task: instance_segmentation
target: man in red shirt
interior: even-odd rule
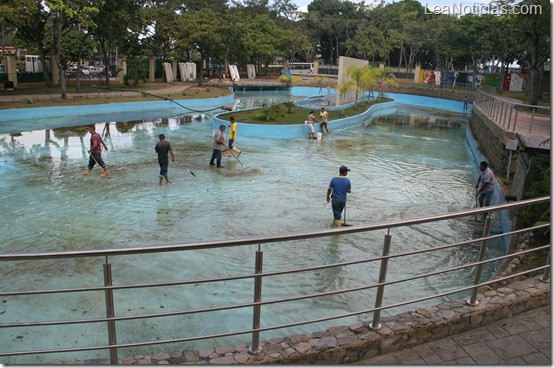
[[[91,135],[90,144],[90,150],[87,150],[90,155],[89,160],[88,169],[84,173],[84,175],[90,175],[92,169],[96,163],[101,166],[104,171],[100,176],[108,176],[110,173],[108,169],[101,156],[102,148],[101,150],[102,144],[107,151],[108,149],[107,145],[103,141],[101,137],[95,130],[95,125],[89,125],[88,130]]]

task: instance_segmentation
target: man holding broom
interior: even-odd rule
[[[95,130],[95,125],[89,125],[88,130],[91,135],[90,144],[90,150],[86,150],[90,154],[88,168],[83,174],[89,176],[94,165],[97,164],[104,170],[101,176],[109,176],[110,173],[106,165],[103,160],[101,154],[102,150],[101,148],[103,144],[105,150],[109,150],[107,146],[100,136]]]
[[[341,219],[343,211],[346,205],[347,193],[351,193],[351,184],[350,179],[346,177],[349,169],[344,165],[339,168],[339,176],[332,178],[329,185],[327,192],[327,202],[329,203],[331,201],[334,220],[330,227],[339,227],[343,226]]]

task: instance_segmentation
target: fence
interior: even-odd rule
[[[549,231],[550,223],[541,223],[521,229],[500,233],[491,231],[492,218],[502,211],[544,209],[550,202],[550,196],[506,204],[450,213],[442,215],[371,225],[346,227],[301,233],[231,240],[135,248],[104,249],[39,253],[20,253],[0,254],[0,261],[5,266],[10,262],[37,262],[43,260],[81,259],[88,257],[103,257],[103,285],[90,285],[89,287],[2,291],[0,295],[3,299],[32,297],[39,295],[45,300],[33,306],[38,312],[54,307],[45,301],[48,295],[60,296],[55,299],[62,307],[71,308],[64,302],[67,295],[74,293],[102,293],[106,309],[95,311],[99,315],[105,314],[106,318],[88,318],[42,321],[34,320],[0,323],[0,329],[5,336],[11,328],[27,329],[54,326],[65,328],[95,324],[103,325],[107,344],[73,347],[52,347],[34,350],[0,351],[0,357],[102,350],[109,351],[111,364],[117,364],[119,351],[124,348],[177,343],[206,339],[249,334],[251,338],[250,353],[260,352],[260,337],[263,332],[372,313],[371,329],[381,328],[381,312],[388,309],[404,306],[414,307],[422,302],[462,292],[468,296],[467,305],[476,306],[478,287],[495,282],[490,280],[482,280],[483,268],[490,264],[532,253],[541,256],[550,251],[549,242],[531,249],[487,259],[489,241],[507,236],[513,237],[532,232]],[[187,252],[206,249],[218,250],[227,247],[237,247],[243,245],[253,245],[257,248],[252,256],[253,273],[222,277],[209,276],[203,278],[172,281],[161,281],[171,275],[171,271],[157,270],[156,281],[152,283],[115,285],[112,276],[118,264],[112,262],[109,258],[172,252]],[[264,252],[262,244],[271,252],[271,245],[305,239],[344,236],[355,233],[364,234],[381,230],[385,231],[381,252],[381,256],[334,263],[324,263],[309,267],[264,272]],[[199,309],[186,309],[163,313],[138,314],[115,316],[117,296],[129,290],[167,287],[172,288],[187,285],[222,282],[229,284],[236,281],[241,288],[247,286],[253,302],[215,306],[207,305]],[[173,339],[153,338],[149,340],[122,344],[117,342],[118,327],[124,322],[173,316],[183,318],[183,325],[187,324],[187,316],[225,311],[230,317],[233,310],[251,310],[252,328],[198,336],[187,336],[185,327],[183,336]],[[292,295],[266,300],[262,298],[264,281],[278,275],[295,275],[301,281],[303,273],[355,266],[365,267],[367,275],[377,270],[375,284],[360,279],[360,284],[341,289],[330,289],[305,295]],[[285,309],[289,302],[340,295],[346,296],[355,291],[374,289],[375,299],[373,305],[362,309],[311,319],[270,326],[262,326],[263,308],[272,304],[283,304],[280,313],[291,313],[291,320],[297,312]],[[456,221],[475,216],[486,219],[474,222],[482,227],[482,235],[460,242],[428,246],[422,249],[399,253],[394,252],[395,244],[392,240],[394,234],[401,236],[403,228],[442,221]],[[466,263],[417,275],[409,275],[390,280],[389,265],[397,260],[420,254],[428,258],[441,251],[462,251],[473,244],[479,247],[478,255]],[[473,282],[465,286],[438,293],[433,293],[410,300],[399,299],[384,306],[384,294],[394,285],[409,287],[409,282],[418,279],[433,281],[434,276],[441,276],[438,281],[446,274],[462,270],[474,274]],[[516,275],[541,272],[544,282],[550,278],[550,254],[541,265]],[[10,285],[10,274],[4,274],[4,285]],[[121,264],[129,260],[117,258]],[[156,302],[146,297],[146,302]],[[244,280],[253,281],[247,285]],[[207,272],[215,272],[207,267]]]
[[[482,91],[478,91],[474,100],[473,105],[479,109],[482,113],[506,131],[530,133],[534,131],[545,133],[551,131],[550,114],[550,107],[545,107],[518,103],[506,100]]]

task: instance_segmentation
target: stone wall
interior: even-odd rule
[[[491,167],[495,172],[496,176],[502,177],[506,177],[509,158],[509,150],[505,149],[506,142],[510,139],[518,139],[516,134],[512,132],[507,132],[493,122],[489,119],[477,109],[474,109],[470,121],[470,128],[474,136],[479,142],[481,151],[488,161]],[[518,150],[512,153],[512,162],[517,161]]]
[[[432,87],[428,85],[420,84],[414,84],[412,85],[401,85],[397,87],[391,86],[386,87],[386,92],[391,93],[410,94],[453,100],[462,102],[466,95],[469,99],[472,104],[476,94],[472,91],[453,88],[446,88]]]
[[[477,297],[479,304],[475,306],[469,306],[464,299],[439,304],[430,308],[421,309],[382,319],[382,327],[377,330],[370,330],[367,322],[333,327],[326,330],[312,333],[295,335],[280,339],[276,338],[261,342],[262,350],[256,354],[250,354],[246,345],[211,348],[197,351],[187,350],[148,356],[143,355],[121,359],[122,364],[279,364],[348,364],[385,353],[401,350],[485,325],[542,306],[549,305],[551,296],[550,283],[543,283],[537,276],[524,279],[515,280],[508,284],[500,282],[494,287],[488,286],[481,289]],[[64,362],[64,364],[97,364],[110,363],[106,360]]]

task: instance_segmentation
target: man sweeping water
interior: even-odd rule
[[[155,145],[155,150],[158,155],[158,162],[160,167],[159,182],[160,187],[163,183],[164,177],[167,183],[167,184],[171,184],[168,175],[168,171],[169,161],[168,154],[170,155],[173,162],[175,162],[175,157],[170,142],[166,140],[165,134],[159,134],[159,142]]]
[[[330,182],[329,187],[327,191],[327,201],[329,203],[332,197],[332,208],[334,220],[330,227],[339,227],[343,226],[341,219],[343,211],[346,205],[347,197],[347,193],[351,193],[351,184],[350,179],[346,177],[349,169],[344,165],[339,168],[339,176],[332,178]]]
[[[237,153],[237,158],[240,156],[241,152],[238,148],[234,147],[234,142],[237,136],[237,125],[235,120],[232,116],[229,118],[230,122],[229,129],[228,144],[227,149],[222,152],[226,152],[226,156],[232,156],[231,150]]]
[[[90,154],[88,168],[83,174],[89,176],[95,164],[98,164],[103,170],[102,176],[109,176],[110,173],[106,165],[103,160],[101,155],[102,149],[102,145],[104,146],[105,150],[109,150],[107,146],[103,141],[101,137],[95,130],[95,125],[89,125],[88,130],[91,135],[90,142],[90,149],[86,151]]]

